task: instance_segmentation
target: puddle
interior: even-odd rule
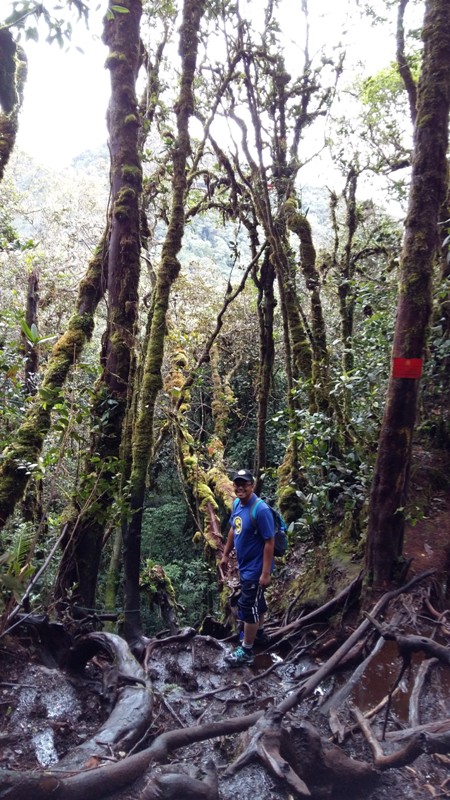
[[[256,654],[254,659],[253,668],[260,670],[264,670],[270,668],[274,663],[280,663],[284,660],[281,657],[272,652],[263,652],[265,653]]]
[[[393,687],[399,675],[403,660],[399,657],[396,642],[386,641],[370,663],[354,689],[351,696],[354,703],[364,712],[368,711],[379,703]],[[404,673],[397,692],[392,699],[391,708],[401,722],[407,722],[409,715],[409,706],[410,698],[418,670],[425,657],[423,653],[412,653],[411,665]],[[445,665],[436,665],[430,669],[422,694],[421,704],[426,701],[429,708],[431,697],[426,698],[427,691],[432,691],[432,705],[435,705],[440,715],[442,706],[448,708],[450,693],[450,676],[449,671],[445,669]]]

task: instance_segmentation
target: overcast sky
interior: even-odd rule
[[[95,148],[107,142],[106,112],[109,96],[109,73],[104,67],[108,49],[101,43],[102,15],[106,2],[96,11],[92,11],[90,17],[90,32],[86,33],[82,22],[75,23],[72,44],[68,50],[61,50],[57,44],[45,44],[43,35],[39,43],[26,42],[25,46],[29,61],[29,71],[17,142],[18,146],[44,164],[59,166],[67,165],[74,156],[87,149]],[[311,51],[317,43],[327,39],[336,46],[341,36],[342,27],[346,29],[352,53],[359,51],[369,70],[376,70],[395,58],[395,42],[381,30],[372,30],[369,25],[354,27],[356,21],[348,13],[350,3],[345,0],[315,0],[309,4],[312,10],[311,31]],[[288,43],[286,51],[287,61],[290,53],[294,60],[300,60],[302,36],[301,0],[281,0],[288,7],[285,17]],[[85,53],[80,53],[76,46],[82,47]]]
[[[66,164],[76,155],[84,150],[96,147],[107,142],[106,113],[109,96],[109,72],[103,67],[108,51],[95,31],[101,32],[101,15],[91,13],[90,32],[86,32],[81,22],[74,26],[73,42],[68,50],[60,49],[56,43],[49,45],[44,42],[26,42],[25,47],[28,59],[28,74],[17,142],[18,146],[45,164],[59,166]],[[76,48],[82,46],[83,54]]]

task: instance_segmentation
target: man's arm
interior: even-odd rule
[[[228,534],[226,543],[224,547],[223,554],[221,560],[220,565],[225,568],[228,566],[229,556],[231,552],[234,548],[234,532],[233,527],[230,527]]]
[[[259,584],[263,587],[265,587],[269,585],[271,578],[271,571],[274,554],[274,539],[273,535],[270,539],[266,539],[265,542],[263,554],[263,566],[261,575],[259,580]]]

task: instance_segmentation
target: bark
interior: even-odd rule
[[[397,21],[397,46],[396,53],[397,65],[408,96],[411,120],[414,125],[416,116],[417,92],[417,87],[411,72],[405,52],[404,19],[405,10],[409,0],[400,0],[398,8]]]
[[[346,373],[352,372],[354,364],[353,343],[354,312],[355,298],[351,283],[354,276],[354,270],[352,262],[352,246],[358,223],[356,209],[356,193],[358,174],[355,168],[351,165],[347,178],[344,194],[346,206],[346,230],[347,236],[344,251],[344,260],[342,265],[338,288],[341,322],[343,349],[343,368]]]
[[[23,91],[27,73],[27,62],[25,54],[22,48],[14,42],[10,29],[3,28],[0,32],[0,104],[2,111],[0,115],[0,182],[3,178],[5,169],[14,147],[18,129],[19,112],[23,101]]]
[[[257,282],[258,290],[258,309],[259,331],[259,367],[257,385],[256,447],[253,474],[257,476],[255,491],[259,495],[261,488],[260,474],[266,469],[267,462],[266,434],[268,415],[269,397],[275,354],[273,331],[274,331],[274,312],[276,305],[274,290],[275,271],[270,256],[270,250],[266,249],[261,269],[261,274]]]
[[[108,254],[108,308],[107,327],[102,348],[103,373],[96,387],[93,405],[93,436],[82,482],[74,499],[74,507],[67,531],[67,543],[60,566],[57,587],[57,596],[62,597],[77,583],[77,599],[83,604],[94,608],[96,586],[106,519],[118,489],[120,470],[119,458],[123,423],[127,402],[131,360],[135,341],[140,267],[139,206],[142,183],[142,173],[138,149],[139,119],[135,86],[141,61],[140,34],[141,0],[127,0],[128,14],[114,14],[113,19],[106,19],[103,38],[109,49],[107,64],[111,77],[111,97],[108,110],[109,143],[111,156],[111,196],[112,212]]]
[[[450,29],[448,25],[448,5],[446,0],[428,0],[423,31],[424,45],[423,68],[419,86],[416,124],[414,134],[414,152],[408,211],[401,262],[399,297],[393,349],[393,357],[423,359],[431,308],[432,273],[436,250],[439,212],[447,191],[447,166],[448,126],[450,95]],[[419,380],[411,378],[393,378],[391,373],[371,494],[366,559],[370,583],[376,587],[387,586],[392,579],[395,566],[402,552],[412,440],[415,427]]]
[[[86,342],[91,338],[94,326],[94,313],[103,294],[106,272],[104,253],[105,236],[100,243],[89,265],[86,275],[80,284],[76,310],[69,322],[67,331],[63,334],[53,348],[40,390],[33,400],[22,423],[16,433],[14,442],[5,449],[0,470],[0,528],[4,525],[22,496],[30,477],[23,465],[36,463],[41,452],[44,440],[50,428],[52,408],[59,399],[59,394],[71,367],[78,359]]]
[[[38,369],[39,355],[38,346],[28,341],[24,335],[25,365],[25,390],[27,394],[32,395],[36,394],[36,378]],[[39,275],[37,270],[33,269],[28,277],[27,302],[25,316],[25,320],[30,330],[34,324],[37,327],[39,293]]]
[[[24,518],[29,521],[40,519],[39,525],[41,535],[46,527],[45,517],[42,502],[42,493],[43,485],[41,479],[31,479],[26,489],[22,507]],[[39,361],[39,344],[32,344],[23,333],[22,337],[25,356],[24,377],[24,388],[27,395],[35,395],[37,390],[37,377]],[[34,324],[37,330],[38,316],[39,290],[39,271],[33,268],[28,277],[27,299],[25,315],[25,321],[30,330]]]
[[[131,641],[141,636],[141,622],[139,608],[139,586],[140,544],[146,476],[154,444],[154,419],[156,400],[162,385],[161,371],[166,331],[166,318],[171,288],[181,268],[177,255],[181,247],[184,230],[187,159],[190,151],[189,119],[193,112],[193,83],[195,75],[198,44],[198,32],[204,8],[204,3],[185,0],[180,34],[181,82],[179,98],[176,104],[177,124],[177,135],[173,150],[172,203],[169,224],[162,251],[161,263],[154,292],[154,305],[145,362],[139,407],[133,443],[133,465],[131,475],[130,500],[131,519],[124,534],[125,612],[124,634]]]
[[[298,211],[294,198],[290,198],[286,203],[286,216],[288,228],[299,237],[300,245],[300,266],[303,273],[310,296],[310,316],[312,357],[311,374],[314,401],[312,405],[313,409],[325,411],[330,411],[329,383],[328,367],[329,361],[328,354],[326,330],[320,294],[320,277],[316,265],[316,254],[313,242],[311,226],[305,215]]]

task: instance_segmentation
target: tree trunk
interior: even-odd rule
[[[121,469],[119,461],[122,428],[127,401],[131,359],[135,341],[140,267],[139,204],[142,182],[142,173],[138,151],[139,118],[135,86],[140,64],[140,21],[142,10],[142,0],[127,0],[128,14],[116,14],[105,21],[104,40],[109,46],[108,66],[111,76],[111,96],[108,112],[108,122],[111,159],[111,190],[112,210],[111,229],[108,250],[108,310],[107,327],[102,349],[103,373],[97,385],[93,402],[94,432],[81,486],[77,492],[71,520],[68,524],[65,550],[60,566],[57,590],[61,597],[76,583],[78,598],[83,605],[93,608],[106,518],[117,494]]]
[[[432,272],[436,253],[439,211],[444,200],[447,187],[447,166],[446,161],[450,96],[450,28],[448,24],[448,0],[427,0],[423,32],[424,45],[423,68],[419,85],[417,115],[414,136],[414,151],[409,203],[401,262],[399,300],[393,350],[394,359],[423,359],[431,307]],[[412,440],[415,425],[419,380],[412,377],[396,377],[392,370],[390,378],[371,495],[366,559],[370,583],[376,587],[387,585],[392,578],[394,565],[402,552],[404,524]]]
[[[133,440],[133,461],[130,490],[130,506],[132,517],[124,533],[124,558],[125,618],[124,633],[129,642],[140,638],[141,628],[139,581],[141,530],[146,477],[154,443],[154,415],[157,396],[162,386],[161,370],[166,332],[166,318],[171,288],[181,268],[177,256],[181,246],[184,232],[187,159],[190,151],[189,120],[193,112],[193,84],[195,76],[198,45],[198,32],[204,8],[203,0],[184,0],[183,19],[180,32],[181,82],[179,98],[176,104],[177,122],[177,136],[173,149],[172,205],[168,229],[163,246],[161,263],[154,292],[154,302],[150,332],[146,354],[138,413]]]
[[[2,109],[0,116],[0,182],[3,178],[5,169],[13,150],[17,134],[19,113],[23,99],[23,90],[27,74],[27,61],[23,49],[14,42],[11,32],[8,28],[2,28],[0,32],[0,105]]]
[[[37,463],[45,437],[49,430],[50,426],[52,408],[59,399],[59,393],[71,367],[78,359],[86,341],[90,339],[94,326],[94,313],[102,296],[106,277],[106,263],[104,257],[105,235],[101,241],[89,265],[86,275],[80,284],[76,310],[69,322],[68,329],[60,338],[53,348],[42,384],[15,436],[15,440],[5,449],[0,470],[0,528],[4,526],[7,520],[20,500],[30,477],[23,465]]]
[[[38,346],[30,341],[23,335],[24,342],[25,364],[25,391],[27,395],[34,395],[36,392],[36,378],[38,369],[39,357],[39,353]],[[26,306],[25,319],[27,326],[31,329],[33,325],[37,327],[37,313],[39,298],[39,275],[37,270],[33,268],[28,277],[27,304]]]
[[[274,325],[274,311],[276,304],[274,289],[275,272],[270,255],[270,250],[266,249],[262,266],[260,278],[258,284],[258,311],[260,340],[259,353],[259,367],[257,387],[257,410],[256,447],[254,463],[254,473],[257,477],[256,491],[259,495],[261,488],[260,475],[267,466],[266,441],[266,432],[268,413],[269,397],[275,354],[273,333]]]

